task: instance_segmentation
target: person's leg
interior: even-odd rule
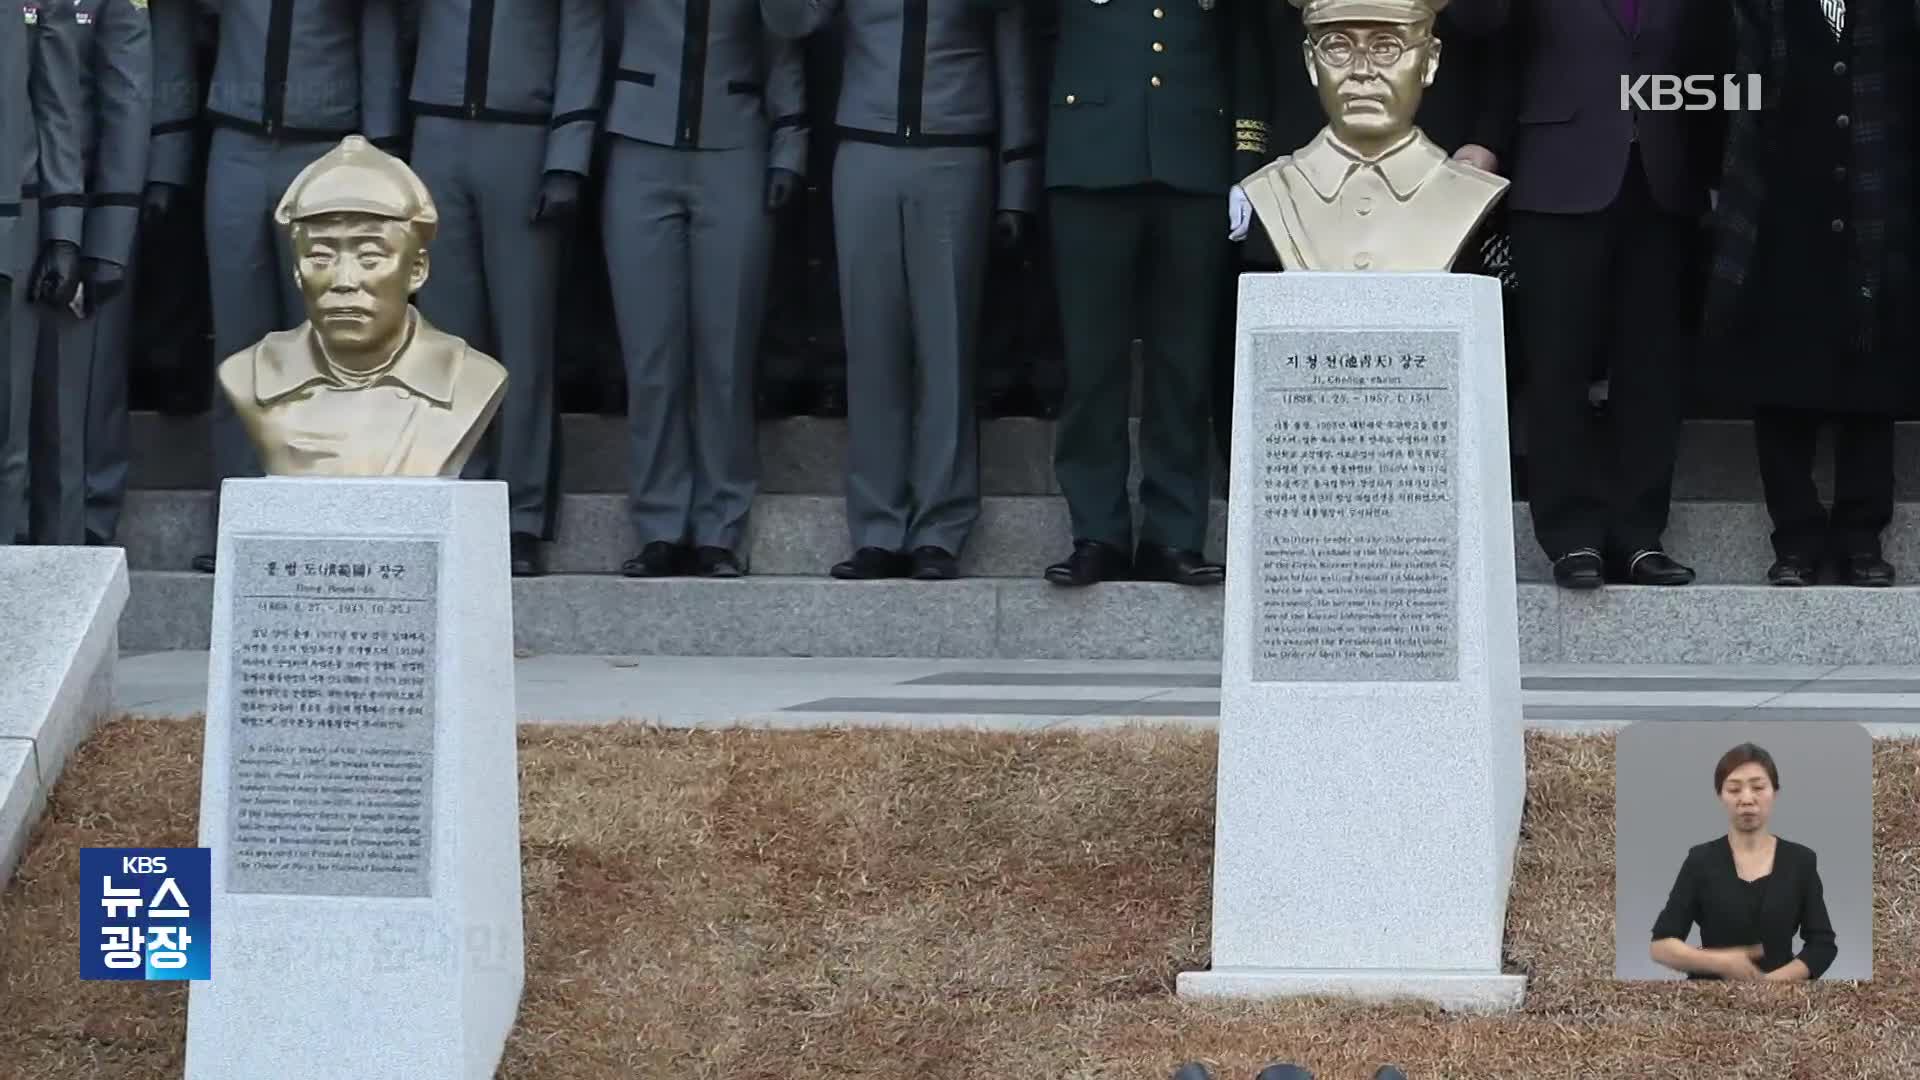
[[[509,370],[507,393],[495,424],[495,454],[490,475],[508,482],[511,532],[517,536],[552,539],[559,495],[557,484],[555,358],[558,302],[565,235],[564,226],[531,221],[543,177],[545,130],[527,125],[486,124],[473,126],[469,167],[476,170],[479,211],[477,223],[482,232],[481,254],[497,357]],[[524,572],[538,572],[537,562]]]
[[[87,409],[96,323],[90,318],[76,318],[71,310],[44,311],[37,346],[29,429],[29,534],[35,544],[77,546],[85,544],[85,514],[84,491]]]
[[[84,527],[88,543],[110,544],[116,537],[130,471],[130,434],[129,389],[132,322],[137,293],[143,283],[138,253],[124,292],[94,312],[95,331],[88,388],[85,442]]]
[[[608,160],[608,187],[602,205],[602,225],[617,326],[627,375],[629,443],[629,511],[633,530],[643,550],[656,543],[681,547],[687,542],[692,472],[688,428],[689,371],[688,366],[688,226],[679,152],[615,137]],[[629,564],[626,572],[654,576],[673,571],[673,561],[665,555]]]
[[[1863,414],[1834,417],[1834,498],[1829,523],[1829,550],[1840,566],[1843,581],[1858,586],[1883,587],[1894,583],[1895,569],[1882,556],[1882,535],[1892,520],[1894,505],[1894,463],[1895,423],[1891,416]]]
[[[1777,559],[1768,572],[1769,583],[1790,586],[1813,584],[1826,549],[1830,518],[1820,499],[1812,472],[1821,416],[1814,412],[1794,409],[1768,408],[1755,411],[1753,425],[1758,465],[1769,515],[1773,524],[1771,540]]]
[[[1230,279],[1232,246],[1218,223],[1218,200],[1166,192],[1152,196],[1154,206],[1146,266],[1143,407],[1140,430],[1142,520],[1137,558],[1139,576],[1197,585],[1221,582],[1221,568],[1202,562],[1210,510],[1211,414],[1212,377],[1218,352],[1222,295]]]
[[[927,151],[844,141],[838,149],[834,178],[834,222],[847,367],[848,440],[845,509],[853,558],[833,567],[833,576],[848,579],[890,577],[902,575],[912,501],[910,464],[914,427],[912,390],[915,362],[905,249],[904,197],[914,178],[911,161]]]
[[[763,326],[773,218],[766,206],[767,163],[765,150],[751,148],[690,154],[696,182],[690,187],[690,277],[692,284],[693,475],[690,521],[695,548],[709,549],[700,569],[710,576],[736,576],[757,484],[757,456],[753,382]]]
[[[1130,346],[1135,330],[1135,306],[1146,239],[1146,205],[1136,192],[1056,191],[1049,198],[1055,286],[1063,335],[1066,391],[1056,433],[1054,464],[1057,481],[1067,501],[1076,551],[1090,553],[1049,567],[1046,577],[1057,584],[1082,585],[1130,574],[1133,534],[1128,485],[1131,453],[1128,428],[1131,383]]]
[[[975,409],[976,363],[995,194],[995,165],[992,153],[977,147],[925,150],[906,204],[906,262],[917,363],[913,381],[914,418],[911,453],[914,515],[907,547],[918,555],[915,576],[928,579],[950,576],[980,514],[980,472],[977,417]]]
[[[1528,496],[1536,542],[1555,563],[1556,580],[1567,586],[1596,587],[1604,582],[1601,551],[1605,543],[1605,505],[1596,492],[1597,448],[1588,394],[1594,345],[1608,326],[1609,219],[1605,213],[1571,215],[1516,212],[1509,218],[1512,256],[1520,285],[1520,330],[1528,365],[1526,389]]]
[[[1618,237],[1609,292],[1614,298],[1609,370],[1610,468],[1603,471],[1610,523],[1608,542],[1617,580],[1649,585],[1685,585],[1695,574],[1663,552],[1662,537],[1667,527],[1679,434],[1692,371],[1680,342],[1684,278],[1695,222],[1662,212],[1652,198],[1635,153],[1621,195],[1613,209]]]
[[[7,412],[0,420],[0,518],[6,519],[1,544],[28,539],[28,449],[31,428],[34,374],[37,368],[39,330],[44,308],[28,300],[30,272],[37,255],[39,222],[38,199],[25,199],[13,232],[14,251],[8,253],[12,263],[11,283],[6,300],[10,315],[9,337],[0,341],[0,375],[8,383],[4,396]]]

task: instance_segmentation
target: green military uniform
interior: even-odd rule
[[[1140,440],[1142,465],[1140,544],[1198,555],[1209,523],[1210,370],[1234,268],[1225,215],[1230,186],[1266,162],[1264,24],[1259,0],[1057,0],[1059,33],[1049,97],[1046,175],[1068,386],[1056,444],[1056,475],[1069,504],[1076,547],[1093,540],[1125,560],[1135,539],[1128,494],[1129,345],[1136,337],[1144,342],[1145,388]]]

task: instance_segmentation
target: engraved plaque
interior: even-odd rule
[[[222,571],[234,574],[229,693],[230,741],[227,889],[234,893],[396,897],[430,896],[434,775],[438,540],[236,536]]]
[[[1276,330],[1251,333],[1253,443],[1246,464],[1254,470],[1251,542],[1254,575],[1250,665],[1253,681],[1407,682],[1458,678],[1457,370],[1462,344],[1458,330]]]

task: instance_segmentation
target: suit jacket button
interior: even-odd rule
[[[1844,231],[1844,222],[1840,219],[1834,219],[1831,223],[1831,229],[1834,233],[1838,233]]]
[[[1067,105],[1072,105],[1076,103],[1077,99],[1076,95],[1072,94],[1067,94],[1064,100]]]
[[[1158,75],[1151,77],[1150,82],[1153,87],[1160,87],[1163,83]]]
[[[1845,114],[1840,114],[1835,118],[1835,123],[1838,128],[1845,129],[1850,126],[1850,118]]]

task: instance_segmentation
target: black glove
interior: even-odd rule
[[[88,257],[82,261],[82,276],[86,286],[86,305],[91,310],[96,310],[124,291],[126,287],[127,275],[125,267],[110,261]]]
[[[801,183],[801,177],[790,170],[775,168],[769,171],[766,200],[767,210],[781,210],[791,202]]]
[[[583,177],[571,172],[556,170],[545,172],[532,214],[534,224],[563,224],[572,222],[578,215],[582,199]]]
[[[45,243],[32,270],[29,282],[29,299],[56,308],[65,307],[71,303],[81,282],[79,248],[72,243],[62,240],[52,240]]]
[[[145,187],[142,203],[142,223],[149,226],[172,215],[181,189],[179,185],[165,182],[150,182]]]
[[[1017,249],[1022,245],[1027,233],[1026,214],[1018,211],[1003,210],[996,213],[994,220],[994,238],[997,246],[1003,251]]]

